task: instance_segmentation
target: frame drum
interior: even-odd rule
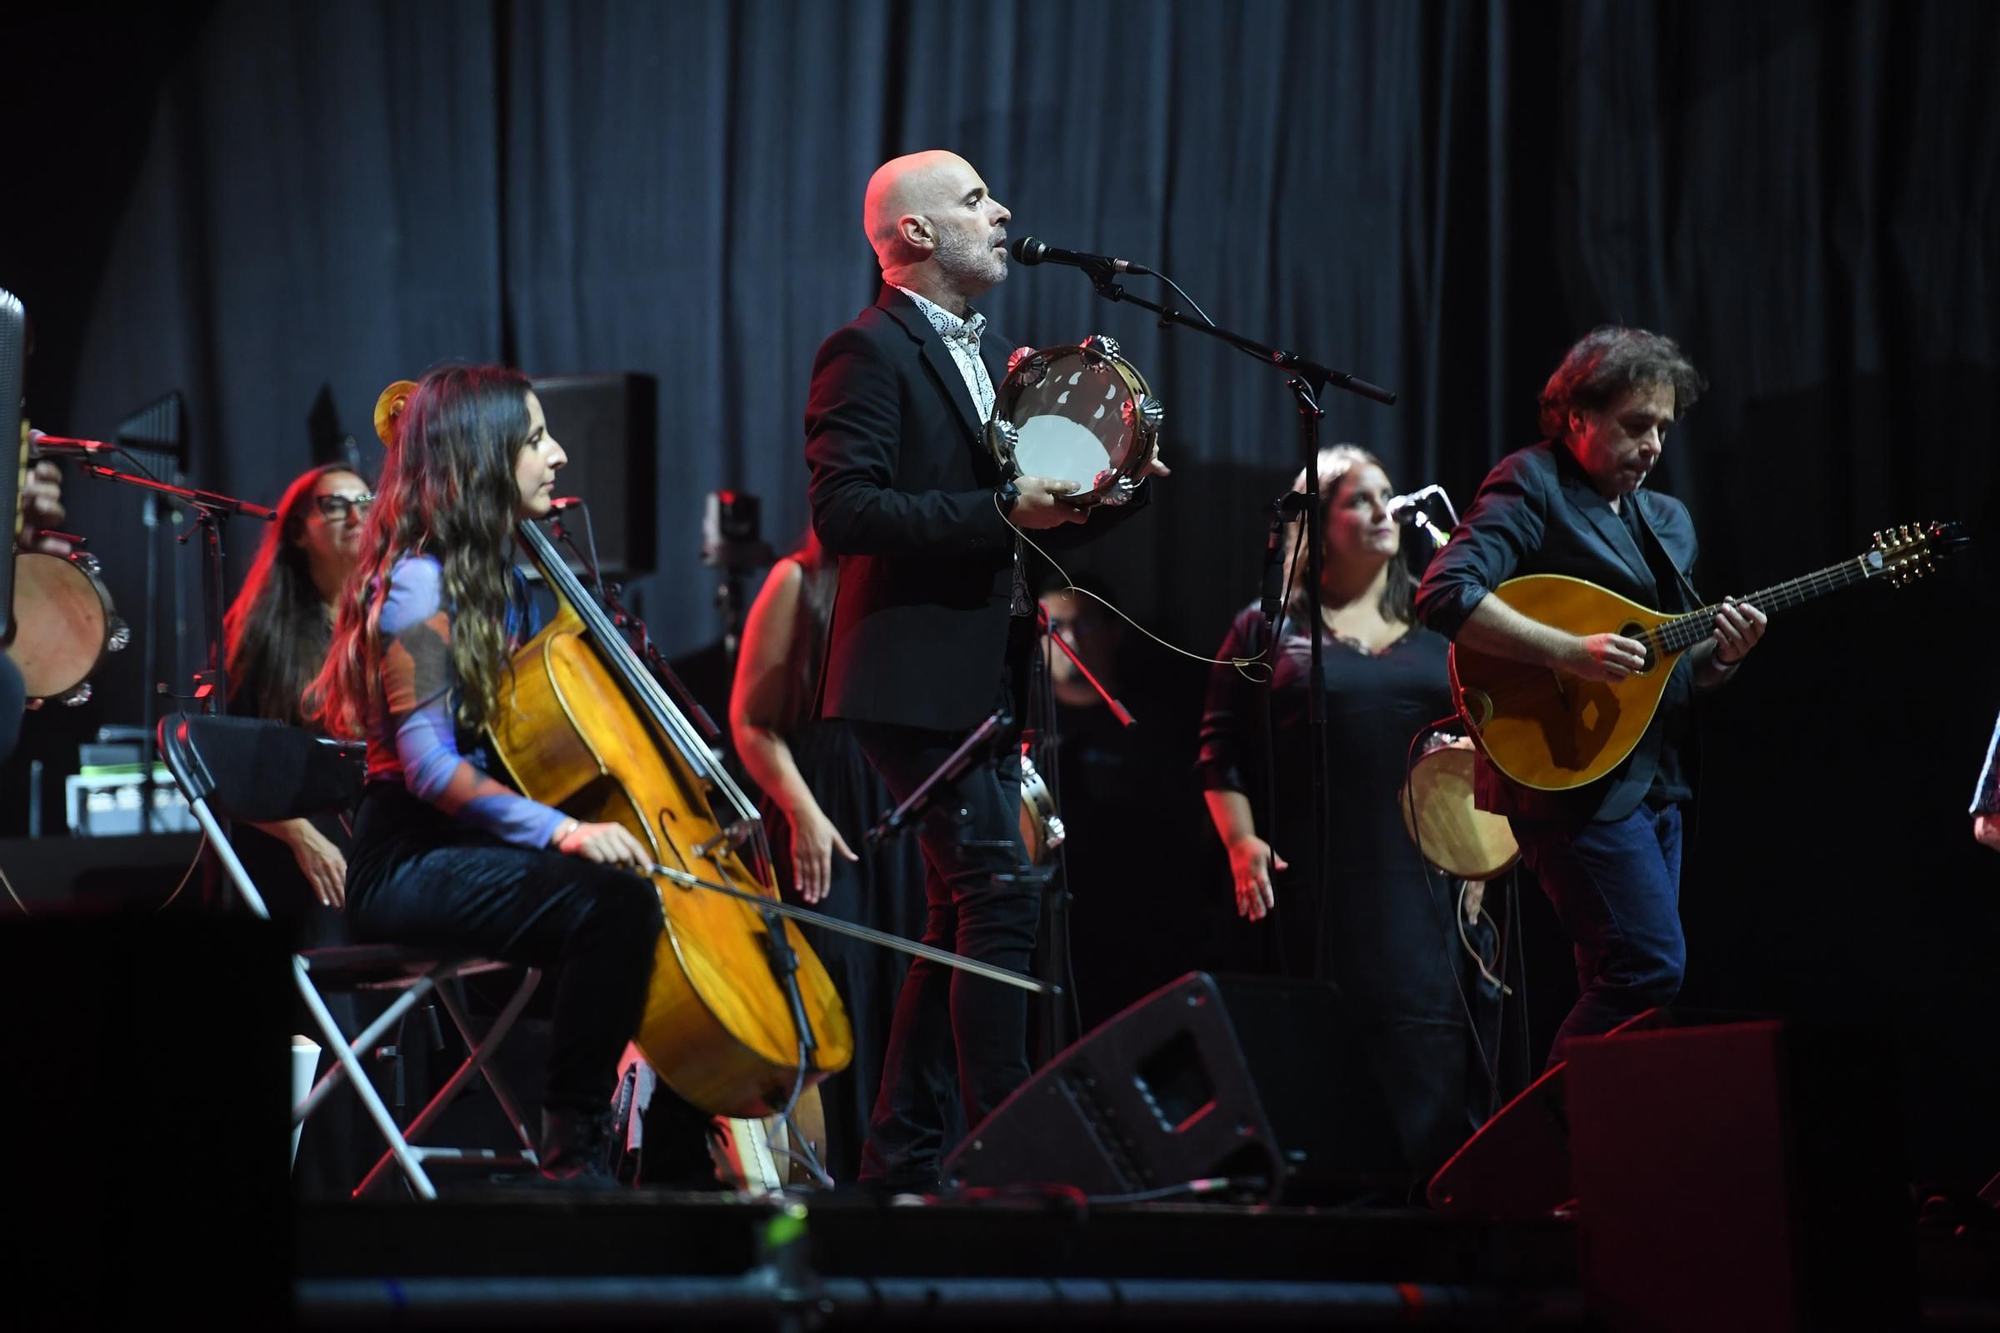
[[[1449,875],[1462,880],[1487,881],[1507,871],[1519,858],[1519,848],[1506,817],[1474,808],[1474,750],[1471,740],[1459,739],[1434,747],[1422,755],[1412,768],[1407,784],[1398,791],[1398,806],[1406,829],[1425,859]]]
[[[95,671],[105,654],[125,648],[131,636],[128,627],[115,613],[110,594],[99,578],[97,558],[81,551],[68,556],[25,551],[15,557],[15,612],[18,634],[6,653],[21,671],[28,698],[40,700],[64,696],[82,686]],[[65,702],[83,702],[88,692]]]

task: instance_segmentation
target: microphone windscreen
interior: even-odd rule
[[[1041,262],[1047,247],[1034,236],[1023,236],[1015,242],[1012,248],[1013,257],[1023,265],[1032,266]]]

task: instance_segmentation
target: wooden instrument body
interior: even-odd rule
[[[1470,734],[1495,767],[1516,784],[1555,792],[1580,787],[1604,777],[1628,756],[1650,726],[1676,663],[1685,651],[1663,653],[1653,631],[1671,618],[1586,581],[1563,575],[1531,575],[1503,582],[1492,594],[1531,619],[1582,636],[1611,632],[1634,638],[1647,647],[1647,666],[1620,682],[1588,681],[1557,671],[1453,645],[1449,656],[1453,694]]]
[[[663,730],[597,644],[600,635],[553,577],[559,610],[549,623],[516,654],[497,721],[488,727],[496,755],[524,794],[587,822],[617,822],[631,831],[659,863],[760,896],[778,896],[767,871],[755,872],[728,840],[711,802],[713,786]],[[756,907],[722,895],[655,881],[666,918],[637,1045],[660,1078],[685,1100],[711,1114],[742,1118],[765,1116],[785,1105],[797,1073],[797,1034],[788,1000],[768,960],[766,926]],[[852,1056],[852,1031],[833,982],[793,922],[780,922],[798,959],[797,980],[816,1043],[808,1085],[845,1067]],[[706,842],[716,850],[697,859],[694,848]],[[629,652],[621,641],[609,651]]]

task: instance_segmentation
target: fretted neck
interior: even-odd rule
[[[1865,580],[1872,573],[1866,555],[1854,557],[1806,575],[1754,592],[1736,600],[1750,603],[1767,615],[1796,606],[1815,598]],[[1719,606],[1711,605],[1661,623],[1653,632],[1662,652],[1671,654],[1683,651],[1711,634]]]

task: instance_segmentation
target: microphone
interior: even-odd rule
[[[1413,524],[1419,522],[1420,504],[1434,494],[1442,494],[1444,488],[1434,484],[1410,493],[1393,497],[1388,501],[1386,508],[1390,517],[1402,523]]]
[[[561,511],[574,506],[585,504],[585,500],[581,497],[575,496],[568,496],[564,497],[553,497],[550,502],[552,511]]]
[[[1287,522],[1279,508],[1275,504],[1267,535],[1267,543],[1262,572],[1260,610],[1266,622],[1274,622],[1283,607],[1284,553]]]
[[[1426,532],[1438,548],[1449,542],[1449,535],[1435,524],[1423,510],[1422,503],[1433,496],[1440,497],[1449,512],[1451,504],[1441,485],[1434,484],[1407,494],[1391,497],[1386,506],[1387,513],[1396,522],[1417,527]],[[1454,523],[1457,516],[1453,510]]]
[[[36,429],[28,431],[31,446],[46,453],[93,455],[103,453],[115,453],[119,451],[115,444],[91,440],[54,436]]]
[[[1049,246],[1033,236],[1023,236],[1012,245],[1013,258],[1025,266],[1033,266],[1047,262],[1086,269],[1097,269],[1141,275],[1150,275],[1154,272],[1147,267],[1118,258],[1068,250]]]

